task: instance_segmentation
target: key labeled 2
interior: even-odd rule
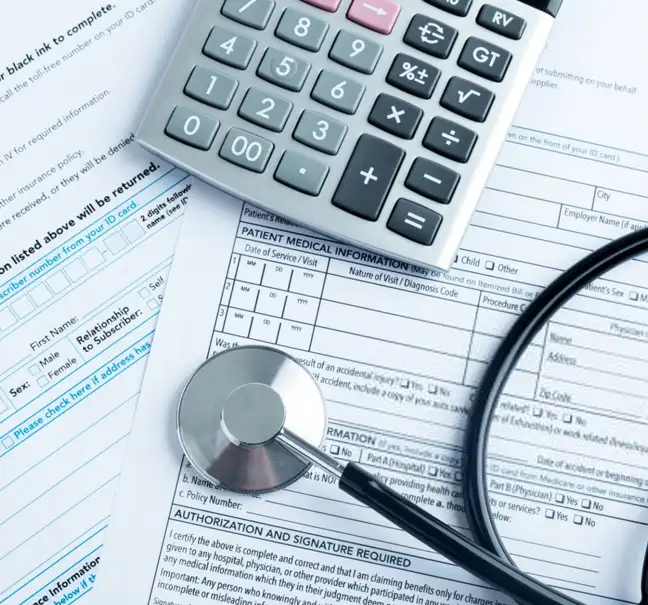
[[[238,113],[240,117],[250,122],[277,133],[282,131],[292,111],[293,105],[285,99],[277,95],[272,95],[255,88],[250,88],[246,94]]]

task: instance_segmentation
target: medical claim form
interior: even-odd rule
[[[132,143],[132,135],[164,58],[192,3],[173,0],[141,0],[93,1],[3,0],[0,21],[0,604],[71,603],[67,590],[74,584],[76,599],[92,589],[99,563],[101,546],[123,453],[180,222],[192,185],[186,174],[150,156]]]
[[[256,498],[227,493],[201,480],[184,460],[174,433],[178,395],[194,370],[211,354],[237,344],[256,343],[276,345],[302,360],[322,386],[330,407],[325,449],[342,460],[357,460],[392,486],[454,526],[466,529],[461,497],[461,444],[471,394],[492,351],[518,314],[548,282],[583,255],[615,237],[648,224],[648,74],[638,58],[648,56],[646,0],[570,0],[565,2],[556,28],[451,273],[434,274],[320,237],[225,196],[210,201],[201,184],[186,212],[122,474],[94,597],[96,605],[202,605],[216,602],[236,605],[437,604],[499,605],[510,601],[340,493],[330,479],[315,469],[286,490]],[[519,567],[589,604],[638,603],[641,566],[648,537],[648,267],[643,257],[604,277],[570,302],[537,337],[505,390],[491,442],[488,487],[499,529]]]

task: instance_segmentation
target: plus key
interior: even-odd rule
[[[376,221],[380,214],[404,159],[405,153],[401,148],[371,135],[362,135],[358,141],[333,198],[332,203],[337,207],[361,218],[372,221]]]

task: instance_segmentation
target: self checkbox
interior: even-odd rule
[[[494,270],[495,266],[494,262],[492,261],[487,261],[485,264],[485,268],[488,270]]]
[[[548,519],[552,519],[555,518],[555,511],[552,509],[546,509],[545,513],[545,517]]]
[[[582,525],[583,523],[583,517],[580,515],[574,515],[573,522],[577,525]]]
[[[34,376],[38,375],[41,371],[41,367],[38,365],[32,365],[31,367],[30,365],[29,371],[32,376]]]
[[[629,294],[629,299],[632,301],[638,301],[639,296],[637,292],[631,291]]]
[[[144,288],[139,291],[139,293],[140,297],[144,299],[149,299],[151,296],[151,292],[146,288]]]

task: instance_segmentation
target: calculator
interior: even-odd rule
[[[136,140],[145,148],[211,185],[257,207],[330,238],[421,267],[444,272],[450,269],[516,112],[555,22],[561,0],[198,0],[136,131]]]

